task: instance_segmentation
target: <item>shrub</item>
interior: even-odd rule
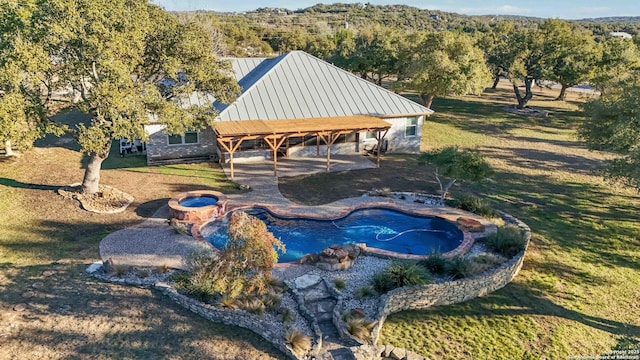
[[[489,269],[493,268],[507,260],[503,256],[494,254],[482,254],[477,256],[470,258],[471,266],[471,273],[476,274],[481,273]]]
[[[424,260],[422,260],[418,263],[425,268],[433,274],[443,275],[447,270],[445,269],[447,261],[440,253],[432,253]]]
[[[254,314],[258,315],[262,315],[265,313],[266,309],[265,303],[260,299],[256,298],[251,298],[245,300],[242,305],[242,308],[247,311]]]
[[[346,287],[346,283],[345,280],[341,279],[334,279],[334,284],[337,290],[342,290]]]
[[[498,217],[497,211],[492,208],[489,202],[476,196],[467,194],[463,194],[458,196],[454,201],[454,206],[461,209],[477,214],[481,216],[489,218]]]
[[[360,299],[367,297],[371,297],[379,294],[371,287],[363,287],[358,289],[354,292],[354,294],[355,298]]]
[[[463,278],[472,274],[472,267],[470,261],[462,257],[457,257],[447,261],[446,267],[446,273],[454,279],[458,279]]]
[[[275,278],[269,278],[267,281],[268,292],[275,294],[279,294],[283,293],[286,289],[287,288],[286,284],[282,280]]]
[[[525,243],[525,235],[522,229],[514,225],[509,225],[498,228],[497,232],[486,238],[485,243],[487,248],[508,258],[510,258],[514,256],[524,249]]]
[[[130,269],[130,267],[126,265],[114,265],[112,268],[113,274],[120,277],[126,274]]]
[[[398,287],[420,285],[426,284],[432,282],[431,274],[424,268],[416,263],[400,263],[400,262],[391,265],[383,271],[375,275],[372,280],[372,284],[375,290],[381,293],[383,293]]]
[[[311,339],[306,335],[302,332],[296,329],[291,329],[286,332],[285,337],[286,342],[290,345],[294,352],[298,354],[304,354],[310,350],[311,346]]]

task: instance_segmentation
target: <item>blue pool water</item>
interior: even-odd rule
[[[459,246],[463,238],[462,232],[453,224],[443,219],[411,215],[388,209],[368,209],[355,211],[343,218],[335,220],[290,219],[280,218],[263,209],[250,209],[248,213],[264,221],[270,231],[286,245],[286,253],[280,255],[279,262],[289,262],[294,261],[309,253],[317,253],[332,245],[342,245],[352,243],[366,243],[367,246],[402,253],[424,255],[434,252],[444,253],[452,250]],[[218,249],[224,248],[227,238],[226,218],[206,225],[202,230],[202,236]]]
[[[184,199],[179,202],[179,205],[186,207],[201,207],[209,205],[215,205],[217,202],[217,198],[212,196],[201,196],[197,197],[188,197]]]

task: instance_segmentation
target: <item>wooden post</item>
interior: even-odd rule
[[[276,138],[278,137],[273,137],[273,139],[266,137],[264,139],[273,151],[274,176],[277,176],[277,151],[287,138],[287,137],[284,136],[280,139]],[[273,140],[273,143],[270,141]]]
[[[233,153],[238,149],[242,142],[243,142],[244,138],[239,139],[237,143],[233,145],[234,139],[225,139],[217,138],[217,140],[218,144],[222,146],[228,153],[229,151],[230,159],[230,163],[231,179],[233,180],[235,179],[234,170]],[[228,140],[229,144],[228,146],[225,142],[225,140]]]
[[[342,132],[338,132],[336,133],[331,133],[326,137],[322,134],[318,133],[318,135],[323,141],[327,147],[327,172],[330,172],[330,149],[331,147],[339,137],[341,133]]]

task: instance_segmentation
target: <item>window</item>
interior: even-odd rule
[[[405,136],[416,136],[417,132],[418,118],[414,116],[415,117],[409,117],[406,119]]]
[[[188,131],[184,133],[186,134],[180,135],[168,135],[168,144],[171,145],[195,144],[199,143],[199,136],[198,132],[192,131]]]
[[[365,132],[364,134],[364,138],[365,140],[368,139],[375,139],[375,134],[372,132]]]

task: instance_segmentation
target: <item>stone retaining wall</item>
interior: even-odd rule
[[[218,308],[201,302],[181,294],[167,284],[157,283],[155,287],[181,306],[211,321],[228,325],[238,326],[253,331],[268,341],[289,358],[296,360],[301,359],[292,350],[289,346],[285,345],[281,334],[274,332],[272,327],[270,327],[261,322],[258,317],[243,310],[230,310]]]
[[[467,301],[493,292],[509,284],[522,267],[524,258],[531,236],[530,228],[526,224],[507,214],[501,213],[503,219],[508,223],[516,225],[524,230],[526,238],[525,249],[508,261],[495,268],[471,277],[447,282],[420,286],[404,287],[393,290],[381,296],[378,311],[379,324],[372,330],[372,337],[376,343],[382,327],[387,316],[394,313],[407,310],[423,310],[435,306],[452,304]]]

